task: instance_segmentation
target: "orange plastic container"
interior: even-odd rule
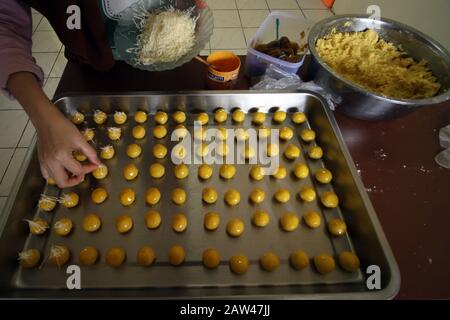
[[[213,67],[209,67],[207,73],[207,83],[209,88],[215,90],[227,90],[232,89],[235,85],[237,81],[241,65],[241,62],[238,56],[237,56],[231,52],[225,51],[220,51],[212,54],[208,56],[207,61]]]
[[[325,5],[327,8],[331,9],[333,7],[335,0],[322,0],[322,1]]]

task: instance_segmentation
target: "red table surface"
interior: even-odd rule
[[[388,121],[370,122],[352,119],[335,112],[335,116],[346,143],[356,164],[399,266],[402,280],[400,292],[396,298],[450,299],[450,255],[447,251],[450,244],[450,170],[439,167],[433,159],[441,150],[438,139],[439,129],[450,124],[450,101],[440,105],[425,107],[403,118]],[[174,70],[154,73],[134,69],[122,62],[118,62],[114,69],[107,73],[98,73],[90,68],[69,62],[55,94],[61,96],[71,92],[88,94],[96,92],[123,93],[135,91],[177,91],[206,90],[205,66],[193,61]],[[235,90],[245,90],[249,88],[249,83],[242,71]],[[246,57],[241,57],[243,64]]]

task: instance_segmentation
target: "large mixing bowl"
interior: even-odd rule
[[[180,66],[190,61],[203,50],[213,34],[213,15],[210,9],[207,7],[201,9],[195,7],[197,1],[193,0],[140,0],[135,3],[120,13],[120,18],[114,34],[114,40],[119,54],[124,61],[136,68],[148,71],[157,71],[170,70]],[[137,58],[138,54],[137,50],[137,37],[141,34],[141,30],[136,26],[136,19],[140,19],[144,10],[148,12],[161,11],[170,8],[185,10],[192,7],[196,9],[191,13],[198,18],[195,31],[195,44],[191,50],[177,60],[168,62],[163,62],[145,65],[140,63]]]
[[[334,16],[318,22],[312,29],[309,34],[308,42],[313,61],[310,70],[312,78],[340,100],[336,109],[352,117],[367,120],[378,120],[396,118],[416,110],[423,106],[432,105],[450,100],[450,54],[444,47],[426,35],[411,27],[389,19],[373,20],[364,15],[346,15],[344,16]],[[339,75],[320,58],[315,48],[317,40],[324,37],[334,30],[341,32],[352,32],[363,31],[369,28],[375,29],[383,39],[399,46],[417,61],[424,59],[428,62],[428,66],[441,83],[441,88],[436,96],[428,99],[413,100],[390,98],[369,91]]]

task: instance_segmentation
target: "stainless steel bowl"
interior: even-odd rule
[[[374,20],[365,15],[344,15],[331,17],[317,23],[309,33],[308,43],[313,59],[310,71],[310,76],[332,94],[340,98],[338,103],[337,110],[353,117],[366,120],[380,120],[400,117],[418,109],[423,106],[441,103],[450,99],[450,54],[444,47],[426,35],[411,27],[401,23],[388,19]],[[352,32],[363,31],[369,28],[376,29],[383,39],[403,48],[410,56],[419,61],[423,59],[427,60],[430,68],[441,84],[441,89],[435,97],[427,99],[413,100],[389,98],[369,91],[345,79],[328,66],[319,56],[315,48],[317,40],[327,35],[334,29],[341,32]]]

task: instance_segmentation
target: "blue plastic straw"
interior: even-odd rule
[[[276,39],[278,42],[279,38],[279,32],[280,22],[279,18],[276,18]]]

